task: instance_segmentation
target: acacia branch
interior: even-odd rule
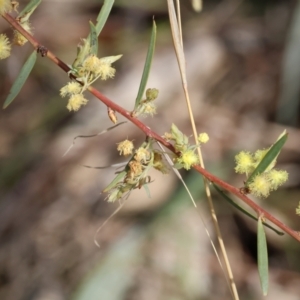
[[[235,195],[255,211],[258,216],[262,216],[263,218],[268,220],[295,239],[300,242],[300,234],[277,219],[250,199],[237,188],[227,183],[209,172],[198,165],[192,167],[204,176],[210,181],[218,185],[227,191]],[[181,154],[176,150],[173,145],[167,141],[135,117],[132,116],[132,113],[126,110],[108,98],[96,89],[90,86],[88,89],[91,93],[108,107],[122,115],[132,123],[134,124],[149,137],[159,142],[171,151],[177,155]],[[67,73],[71,71],[70,67],[58,58],[50,51],[42,45],[17,22],[13,17],[6,13],[2,17],[18,31],[31,43],[34,48],[44,56],[48,57],[54,63]],[[71,74],[71,77],[76,80],[76,77]]]

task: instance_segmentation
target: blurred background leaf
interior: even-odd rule
[[[299,51],[300,45],[300,4],[297,0],[295,7],[292,18],[289,31],[287,35],[285,50],[283,54],[282,69],[281,86],[278,105],[277,108],[277,121],[284,124],[292,126],[298,125],[299,111],[300,87],[299,83],[300,79],[300,55]]]

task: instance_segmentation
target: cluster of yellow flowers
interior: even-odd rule
[[[1,34],[0,37],[0,59],[4,59],[10,56],[11,46],[9,42],[9,40],[5,34]],[[0,0],[0,15],[2,15],[9,12],[13,10],[17,11],[18,3],[19,2],[8,0]],[[32,34],[32,29],[31,25],[29,21],[29,15],[25,17],[18,17],[16,20],[25,30],[31,34]],[[13,44],[17,45],[22,46],[27,42],[27,39],[20,33],[16,30],[14,30],[14,35]]]
[[[11,49],[11,45],[8,38],[5,34],[0,34],[0,59],[5,59],[10,56]],[[23,46],[27,41],[27,39],[21,34],[17,31],[15,29],[14,33],[14,37],[13,42],[15,45]],[[32,29],[30,26],[29,22],[25,22],[27,23],[20,23],[20,24],[24,29],[30,33],[32,33]]]
[[[60,94],[62,97],[69,96],[69,99],[67,107],[69,111],[78,111],[82,105],[87,104],[88,100],[84,97],[83,93],[88,87],[90,85],[98,79],[105,80],[109,78],[113,78],[116,70],[111,66],[112,63],[119,59],[122,55],[99,58],[94,55],[89,55],[84,61],[81,67],[76,68],[75,73],[78,77],[77,80],[83,83],[81,84],[78,82],[73,81],[68,83],[60,89]],[[71,71],[74,72],[74,70]]]
[[[104,191],[109,193],[107,199],[109,202],[113,202],[127,195],[130,191],[141,187],[151,182],[151,177],[147,175],[150,168],[154,168],[164,174],[168,173],[168,168],[163,161],[162,154],[156,150],[152,148],[152,140],[144,142],[142,146],[135,150],[132,142],[127,139],[118,144],[117,150],[118,150],[120,154],[125,156],[132,155],[131,159],[129,161],[123,171],[120,172],[114,180]]]
[[[275,158],[268,167],[263,173],[259,174],[253,178],[247,187],[248,187],[251,193],[258,197],[267,197],[270,193],[270,192],[275,190],[281,185],[288,180],[288,174],[286,171],[273,169],[276,164],[276,160]],[[243,151],[236,155],[235,159],[236,163],[235,172],[242,174],[246,174],[247,179],[259,164],[270,149],[265,149],[263,150],[257,150],[253,155],[252,153]]]
[[[0,60],[8,58],[10,55],[11,49],[11,45],[8,38],[5,34],[0,34]],[[10,0],[0,0],[0,15],[2,15],[11,11],[13,8]]]
[[[208,133],[201,133],[197,139],[199,143],[198,145],[189,145],[188,141],[188,137],[179,130],[175,124],[172,124],[170,133],[165,133],[164,136],[167,140],[174,142],[175,149],[181,153],[179,157],[174,157],[174,166],[179,169],[182,168],[188,170],[194,165],[198,164],[199,160],[198,155],[194,152],[199,145],[207,143],[209,139]]]
[[[118,144],[117,150],[119,151],[120,155],[132,155],[132,156],[125,168],[117,176],[114,180],[103,192],[108,192],[109,194],[107,198],[109,202],[113,202],[123,197],[132,190],[138,188],[151,182],[151,178],[147,175],[150,168],[154,168],[164,174],[168,174],[169,170],[164,161],[161,152],[152,148],[153,141],[149,138],[142,146],[135,150],[132,142],[127,139]],[[189,169],[194,165],[198,163],[198,157],[195,153],[196,146],[192,146],[188,145],[188,137],[186,136],[173,124],[171,128],[171,133],[166,133],[165,136],[168,140],[172,140],[176,149],[181,152],[180,156],[174,159],[175,163],[175,167]],[[150,101],[157,97],[157,90],[154,89],[148,90],[147,99]],[[209,139],[208,134],[204,133],[199,135],[198,139],[199,143],[206,143]]]

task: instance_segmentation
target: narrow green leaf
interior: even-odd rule
[[[37,57],[37,52],[34,50],[32,54],[29,57],[23,66],[18,76],[12,86],[3,106],[4,109],[13,101],[20,91],[29,75],[32,69],[35,64]]]
[[[96,30],[96,28],[92,22],[90,20],[90,32],[89,36],[90,50],[90,54],[97,56],[98,50],[98,36]]]
[[[91,31],[86,39],[83,39],[82,43],[78,45],[77,54],[77,56],[72,65],[72,68],[75,69],[81,66],[86,58],[91,54],[95,54],[96,55],[98,51],[98,38],[94,37],[96,36],[98,37],[106,22],[109,15],[114,2],[114,0],[105,0],[103,5],[97,18],[97,22],[95,26],[90,24]]]
[[[143,188],[144,188],[148,198],[150,199],[151,197],[150,188],[149,190],[149,186],[146,182],[143,186]]]
[[[280,152],[287,139],[288,135],[286,132],[279,140],[278,138],[277,142],[273,145],[271,146],[269,150],[266,154],[262,160],[253,172],[246,181],[245,186],[248,186],[251,182],[258,174],[262,174],[274,160],[275,159],[276,159]]]
[[[125,169],[124,171],[123,171],[117,175],[114,179],[102,192],[106,193],[107,192],[116,186],[125,176],[127,172]]]
[[[262,222],[261,217],[259,217],[258,222],[257,246],[258,264],[258,268],[263,295],[267,295],[268,291],[268,280],[269,282],[268,275],[268,260],[267,243],[263,225]]]
[[[300,50],[299,52],[300,44],[300,2],[296,1],[289,19],[289,25],[287,29],[284,51],[281,62],[280,82],[279,93],[279,97],[276,109],[276,121],[279,123],[291,126],[297,126],[299,116],[300,98],[299,99],[300,91],[300,87],[299,83],[300,79],[300,68],[298,67],[300,64]]]
[[[142,99],[143,95],[145,91],[146,86],[148,79],[150,71],[152,60],[155,48],[156,38],[156,33],[157,33],[156,29],[156,25],[154,19],[153,21],[152,33],[151,36],[149,46],[146,59],[142,76],[141,80],[137,97],[135,103],[135,109],[137,108],[139,104]]]
[[[28,20],[30,16],[38,6],[41,2],[41,0],[31,0],[28,4],[19,14],[17,18],[19,20],[22,22],[24,22]]]
[[[117,168],[118,164],[113,164],[115,165],[100,166],[95,166],[83,165],[79,165],[85,168],[96,169],[106,169],[111,168],[116,166]]]
[[[111,10],[114,3],[114,0],[105,0],[103,5],[99,13],[97,18],[96,29],[97,36],[99,36],[107,20]]]
[[[226,201],[237,209],[239,210],[247,216],[257,221],[259,219],[247,211],[238,204],[231,199],[224,191],[219,188],[216,184],[212,183],[212,184],[214,187],[218,192]],[[284,233],[280,231],[268,224],[264,222],[262,222],[264,226],[265,226],[272,230],[279,235],[284,235]]]

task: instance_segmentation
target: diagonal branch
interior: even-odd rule
[[[272,215],[258,205],[244,194],[237,188],[225,182],[198,165],[193,168],[204,176],[211,182],[215,183],[227,191],[233,194],[239,198],[256,212],[260,216],[278,226],[281,230],[285,232],[295,239],[300,242],[300,233],[292,229],[277,219]],[[180,155],[180,152],[176,151],[173,145],[164,139],[158,134],[152,130],[138,119],[133,117],[131,113],[112,101],[93,87],[89,87],[88,90],[96,97],[108,107],[122,115],[135,125],[149,137],[154,139],[159,142],[168,149],[177,155]],[[1,16],[13,27],[20,32],[33,46],[36,50],[41,52],[42,56],[46,56],[67,73],[71,70],[70,67],[58,58],[50,51],[39,43],[34,37],[25,30],[20,25],[13,17],[6,13]],[[77,80],[75,76],[71,75],[73,79]]]

